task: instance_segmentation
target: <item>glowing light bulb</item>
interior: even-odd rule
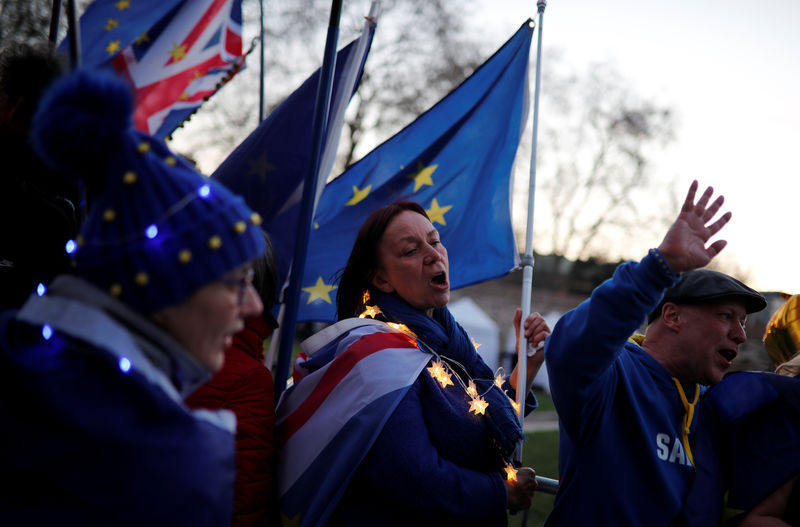
[[[471,339],[471,341],[473,345],[476,350],[481,346],[481,344],[477,342],[473,339]]]
[[[45,340],[50,340],[51,336],[52,338],[53,332],[52,327],[48,324],[44,324],[42,330],[42,335]]]
[[[45,284],[39,283],[36,289],[36,292],[38,296],[42,296],[45,294],[46,290]]]
[[[122,372],[127,373],[129,372],[131,367],[131,363],[129,359],[125,357],[121,357],[119,361],[119,367]]]
[[[198,195],[202,198],[206,198],[210,195],[211,191],[210,187],[207,183],[198,188]]]
[[[158,229],[156,225],[152,224],[145,230],[145,234],[147,238],[151,239],[155,238],[158,234]]]
[[[502,374],[498,373],[494,380],[494,385],[501,389],[505,380]]]
[[[518,472],[511,464],[507,464],[505,468],[506,475],[506,479],[512,483],[517,481],[517,474]]]
[[[490,404],[481,397],[477,397],[472,399],[469,410],[476,415],[481,414],[482,416],[485,412],[485,410]]]
[[[376,315],[382,313],[379,307],[375,306],[365,306],[365,310],[359,315],[359,318],[365,318],[368,316],[374,319]],[[396,328],[399,329],[401,328]]]
[[[441,384],[442,388],[446,388],[449,385],[454,385],[454,384],[451,379],[451,374],[445,372],[437,379],[440,384]]]
[[[470,380],[467,388],[465,392],[473,398],[478,396],[478,393],[474,381]]]
[[[510,403],[514,409],[518,416],[520,413],[520,406],[517,402],[510,398],[509,399]]]
[[[70,254],[74,253],[77,247],[77,245],[75,241],[71,239],[67,241],[65,245],[65,249],[68,254]]]

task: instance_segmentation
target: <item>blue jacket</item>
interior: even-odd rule
[[[546,344],[545,355],[553,398],[560,422],[559,468],[561,485],[546,526],[605,525],[634,527],[668,525],[679,512],[694,473],[681,429],[686,410],[676,383],[665,369],[638,345],[629,339],[659,302],[665,290],[674,280],[661,268],[653,255],[648,255],[640,263],[628,262],[619,267],[612,278],[597,288],[589,299],[560,319]],[[695,395],[686,393],[690,403]]]
[[[54,281],[46,297],[32,297],[21,310],[0,313],[0,421],[3,425],[0,444],[0,524],[13,525],[217,526],[230,524],[234,471],[233,420],[230,415],[188,411],[181,398],[209,374],[155,325],[81,280],[71,277]]]

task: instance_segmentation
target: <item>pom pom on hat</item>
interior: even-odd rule
[[[130,90],[121,80],[92,72],[78,71],[56,82],[43,99],[35,116],[32,140],[40,154],[68,177],[102,177],[103,190],[90,205],[88,217],[81,230],[76,249],[72,254],[77,274],[146,315],[184,301],[196,291],[261,255],[266,247],[253,214],[240,197],[234,195],[221,184],[202,175],[168,149],[164,143],[134,129],[131,116],[133,105]],[[105,158],[98,158],[99,152],[108,152]]]
[[[109,73],[78,71],[59,82],[44,94],[32,121],[32,147],[48,166],[75,181],[95,175],[102,179],[109,159],[115,155],[122,146],[127,131],[132,128],[133,99],[128,86]],[[102,182],[84,181],[90,187],[102,189]]]

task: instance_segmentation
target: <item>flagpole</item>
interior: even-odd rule
[[[259,91],[259,110],[258,123],[262,122],[264,118],[265,105],[264,101],[265,97],[264,89],[265,90],[264,76],[265,64],[264,33],[264,9],[263,0],[259,0],[260,12],[259,20],[260,24],[260,68]]]
[[[80,39],[80,31],[76,14],[75,0],[68,0],[67,5],[67,14],[69,25],[68,33],[70,65],[72,70],[76,70],[80,65],[81,60]]]
[[[61,0],[53,0],[52,4],[51,17],[49,31],[49,42],[55,46],[57,42],[58,28],[60,19],[61,7]]]
[[[332,0],[331,12],[324,57],[320,75],[314,114],[314,124],[310,157],[306,172],[298,229],[289,285],[285,296],[286,302],[285,318],[282,324],[277,365],[275,372],[275,391],[277,400],[285,388],[292,353],[300,296],[300,288],[305,266],[305,261],[313,213],[313,206],[316,193],[318,168],[320,163],[327,123],[328,111],[331,95],[342,0]]]

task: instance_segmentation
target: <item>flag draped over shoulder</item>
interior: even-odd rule
[[[504,275],[516,265],[518,256],[511,226],[509,189],[512,166],[527,114],[527,71],[532,28],[526,22],[512,38],[457,88],[400,132],[382,144],[325,187],[318,204],[309,244],[298,321],[335,321],[336,274],[345,265],[360,225],[373,210],[401,198],[419,202],[425,208],[449,252],[451,287],[457,288]]]
[[[294,249],[300,211],[304,177],[306,173],[311,151],[313,115],[320,71],[317,70],[261,123],[226,159],[212,175],[230,189],[243,196],[249,206],[262,216],[264,229],[269,233],[275,250],[279,284],[283,284],[287,278]],[[355,90],[368,53],[374,28],[365,35],[366,40],[356,39],[338,52],[333,82],[332,107],[326,130],[326,149],[337,149],[340,125],[333,122],[336,108],[342,113]],[[356,79],[347,82],[348,74],[355,70]],[[331,170],[329,166],[320,170],[326,174]]]
[[[348,319],[330,327],[303,343],[303,348],[311,357],[301,365],[303,381],[294,385],[283,394],[277,408],[276,427],[278,483],[283,524],[306,526],[323,525],[335,509],[356,469],[380,433],[387,420],[431,357],[419,350],[413,338],[380,322],[366,319]]]
[[[135,103],[134,124],[139,130],[164,139],[215,92],[220,82],[228,78],[243,66],[241,30],[241,0],[96,0],[86,10],[80,20],[82,65],[91,68],[112,68],[118,74],[128,79],[134,90]]]
[[[719,524],[724,505],[735,512],[748,512],[783,483],[800,473],[800,378],[783,376],[764,372],[737,372],[729,375],[705,394],[701,402],[695,446],[696,477],[676,525],[698,527]]]

